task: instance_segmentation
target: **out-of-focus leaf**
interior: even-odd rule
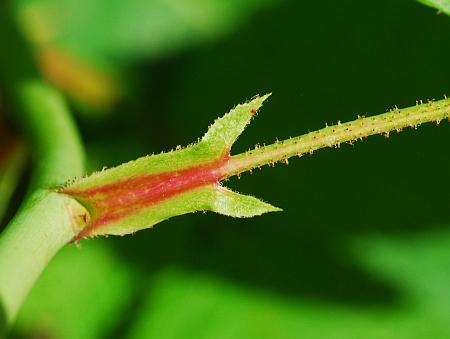
[[[448,322],[450,316],[449,291],[448,287],[450,283],[448,247],[450,243],[450,232],[446,230],[422,236],[413,236],[409,239],[381,238],[355,239],[355,249],[360,260],[383,276],[386,281],[396,285],[401,293],[400,300],[377,308],[362,308],[356,305],[339,305],[324,301],[313,303],[309,300],[283,297],[272,293],[250,289],[200,273],[190,273],[174,269],[168,269],[159,273],[153,286],[148,290],[142,311],[129,335],[130,339],[151,338],[188,338],[205,339],[209,338],[234,339],[258,338],[263,339],[319,338],[422,339],[428,338],[445,339],[450,337],[450,328]]]
[[[450,15],[450,0],[417,0],[420,2],[428,6],[433,7],[446,14]]]
[[[272,0],[141,0],[121,1],[99,0],[95,1],[83,0],[44,0],[28,1],[18,0],[19,10],[33,38],[43,44],[53,44],[76,54],[100,58],[134,59],[138,57],[158,57],[195,43],[217,37],[235,28],[249,14],[259,7],[266,5]]]
[[[115,101],[122,96],[123,91],[116,77],[111,73],[79,58],[75,55],[67,53],[60,49],[52,47],[41,47],[37,52],[37,58],[39,66],[47,79],[62,90],[67,93],[77,98],[81,103],[85,103],[97,108],[99,112],[103,112]]]
[[[435,319],[436,324],[440,324],[442,334],[447,333],[446,337],[450,337],[450,327],[448,321],[450,317],[450,269],[450,257],[449,253],[450,239],[450,229],[448,225],[440,228],[430,225],[430,230],[426,233],[414,235],[393,237],[374,237],[367,239],[362,238],[354,241],[356,251],[362,259],[365,264],[377,271],[380,275],[385,277],[404,290],[404,299],[408,301],[409,305],[419,308],[429,316]]]
[[[83,103],[104,109],[108,107],[122,95],[123,91],[117,83],[118,65],[144,58],[155,59],[172,54],[179,50],[199,43],[217,38],[237,28],[254,11],[274,0],[141,0],[119,1],[99,0],[95,1],[83,0],[16,0],[17,15],[26,33],[36,45],[38,59],[45,74],[52,82]]]
[[[352,242],[355,252],[363,264],[397,287],[400,292],[399,300],[377,307],[361,307],[361,305],[343,304],[299,298],[290,298],[272,291],[249,288],[209,274],[187,271],[173,267],[154,272],[148,278],[142,277],[141,289],[132,288],[133,270],[101,242],[89,242],[80,250],[73,247],[67,248],[56,257],[34,289],[19,315],[16,332],[22,334],[39,334],[43,337],[65,339],[115,337],[114,329],[120,328],[122,318],[127,318],[124,310],[132,310],[134,317],[129,327],[121,328],[121,337],[133,339],[148,338],[172,339],[181,338],[211,338],[236,339],[256,338],[267,339],[326,338],[344,339],[350,337],[376,339],[422,339],[426,338],[447,339],[450,335],[448,293],[450,278],[447,268],[449,264],[448,248],[450,233],[447,229],[422,235],[411,236],[407,239],[400,237],[378,237],[356,238]],[[131,295],[139,296],[139,302],[130,309]]]
[[[121,322],[122,315],[129,302],[133,291],[131,272],[125,264],[110,250],[99,241],[86,244],[82,249],[78,249],[73,246],[63,249],[55,258],[34,287],[18,316],[15,328],[15,333],[31,338],[90,339],[106,337],[109,331]]]

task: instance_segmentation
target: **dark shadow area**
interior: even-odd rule
[[[28,191],[31,175],[31,169],[28,163],[27,166],[23,172],[24,172],[21,177],[20,181],[17,186],[12,195],[9,202],[8,207],[3,217],[0,221],[0,233],[12,219],[21,205],[21,203],[24,199]]]
[[[6,336],[6,315],[2,304],[0,301],[0,338],[5,338]]]
[[[1,191],[2,197],[1,201],[6,205],[0,208],[0,233],[4,228],[14,215],[25,195],[29,183],[30,175],[29,167],[27,161],[23,160],[23,164],[16,166],[15,170],[19,172],[18,177],[13,179],[13,181],[18,180],[12,185],[12,192],[8,191],[11,189],[8,185],[5,186],[7,190],[6,196],[2,196],[6,193]],[[0,104],[0,167],[6,166],[7,162],[18,152],[22,152],[22,141],[17,129],[9,120],[10,117],[5,113],[5,108]],[[6,180],[10,180],[5,172],[4,168],[0,168],[0,181],[5,180],[2,176],[5,175]],[[25,157],[24,153],[22,156]]]
[[[197,223],[193,225],[182,225],[180,221],[173,222],[165,228],[161,226],[150,235],[137,235],[129,247],[116,241],[131,263],[138,264],[150,274],[163,267],[176,265],[183,268],[212,273],[258,288],[270,289],[274,292],[301,298],[321,298],[333,302],[346,302],[362,305],[375,305],[391,302],[395,294],[395,290],[355,264],[349,254],[345,252],[345,246],[338,247],[338,241],[330,239],[320,232],[310,229],[306,230],[299,224],[295,227],[279,225],[276,217],[267,216],[265,223],[222,220],[224,217],[204,216],[201,221],[196,218]],[[268,219],[273,221],[267,224]]]

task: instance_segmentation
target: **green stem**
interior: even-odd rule
[[[42,271],[48,264],[51,258],[80,231],[82,227],[81,223],[85,209],[71,198],[45,190],[38,190],[24,203],[20,211],[9,225],[7,229],[0,238],[0,295],[6,324],[12,323],[27,294]]]
[[[14,103],[14,108],[18,122],[27,136],[30,143],[29,147],[34,159],[34,171],[31,186],[31,190],[39,188],[50,188],[59,186],[74,178],[82,175],[84,171],[84,153],[81,141],[71,116],[66,102],[58,91],[40,79],[31,77],[22,81],[20,85],[15,88],[14,92],[16,99]]]
[[[34,169],[29,195],[12,221],[0,235],[0,310],[3,314],[6,324],[10,324],[14,319],[24,299],[37,278],[57,251],[74,237],[83,226],[87,211],[74,200],[61,194],[54,193],[49,189],[63,184],[74,177],[82,175],[84,170],[84,154],[78,134],[64,98],[52,87],[42,80],[34,65],[34,61],[7,11],[3,6],[0,10],[0,46],[9,46],[0,52],[0,70],[7,103],[15,114],[15,118],[27,135],[34,161]]]
[[[394,131],[398,132],[407,127],[411,127],[415,128],[420,125],[427,122],[434,122],[439,123],[441,120],[448,119],[450,115],[450,99],[446,99],[430,102],[412,107],[401,109],[396,109],[386,113],[370,117],[360,118],[356,120],[331,126],[297,137],[293,138],[267,146],[261,147],[257,147],[253,150],[238,155],[232,156],[227,164],[222,170],[226,177],[230,177],[252,169],[266,165],[270,165],[280,161],[284,161],[293,156],[301,156],[305,154],[310,154],[319,149],[329,147],[340,147],[340,144],[347,142],[352,143],[358,139],[362,139],[369,136],[377,134],[385,134],[387,138],[390,132]]]

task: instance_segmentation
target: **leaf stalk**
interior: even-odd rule
[[[290,157],[311,154],[320,149],[330,147],[339,148],[342,143],[352,143],[372,135],[383,134],[388,138],[390,132],[395,131],[399,132],[408,127],[415,129],[423,123],[432,122],[438,124],[445,119],[449,119],[450,113],[450,99],[446,98],[438,101],[433,101],[402,109],[396,108],[386,113],[369,117],[360,117],[356,120],[331,126],[293,138],[251,150],[231,157],[227,164],[221,169],[225,179],[265,165],[271,165],[281,161],[287,162]]]

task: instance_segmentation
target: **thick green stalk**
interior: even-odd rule
[[[52,192],[52,188],[63,184],[71,178],[82,175],[84,170],[84,155],[80,140],[65,101],[61,95],[41,78],[34,65],[34,61],[3,4],[0,10],[0,46],[6,46],[0,54],[0,74],[7,103],[15,114],[14,118],[23,129],[28,139],[34,162],[34,168],[30,192],[26,200],[12,221],[0,236],[0,311],[3,315],[6,326],[13,321],[25,297],[42,271],[57,251],[75,236],[86,220],[86,210],[74,200],[63,195]],[[0,322],[0,333],[3,326]]]
[[[69,242],[81,229],[85,209],[71,198],[45,190],[38,190],[31,195],[0,238],[0,295],[6,324],[10,323],[15,317],[26,296],[36,280],[52,258],[60,248]]]
[[[373,135],[380,134],[384,134],[388,137],[390,132],[395,131],[400,132],[403,128],[410,127],[415,128],[423,123],[432,122],[440,123],[439,122],[450,117],[450,99],[445,99],[426,103],[403,109],[395,109],[390,112],[370,117],[362,117],[356,120],[331,126],[300,136],[263,147],[257,147],[253,150],[240,154],[231,157],[229,161],[222,170],[226,177],[230,177],[264,165],[270,165],[280,161],[284,161],[293,156],[301,156],[305,154],[310,154],[319,149],[329,147],[340,147],[340,144],[347,142],[352,143],[357,140]]]

